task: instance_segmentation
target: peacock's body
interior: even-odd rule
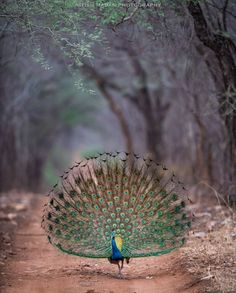
[[[48,235],[49,242],[64,252],[74,255],[93,258],[108,258],[111,263],[117,263],[120,270],[119,261],[123,261],[125,257],[128,263],[130,257],[156,256],[168,253],[184,244],[186,231],[191,225],[190,217],[185,206],[185,193],[184,188],[174,175],[163,166],[149,159],[143,159],[136,155],[125,153],[106,153],[92,158],[86,159],[72,167],[70,171],[65,173],[60,183],[53,188],[49,195],[49,200],[44,212],[42,224]]]

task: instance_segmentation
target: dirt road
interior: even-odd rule
[[[181,251],[174,252],[168,255],[156,257],[132,259],[129,265],[126,265],[123,271],[124,279],[117,279],[117,267],[113,265],[109,264],[107,260],[90,259],[75,257],[63,254],[49,244],[40,226],[41,216],[42,201],[39,201],[32,210],[25,222],[17,232],[14,238],[14,255],[9,259],[1,276],[4,286],[1,287],[1,292],[6,293],[26,293],[30,292],[37,293],[108,293],[170,293],[182,292],[195,293],[203,292],[199,287],[190,285],[193,281],[190,275],[185,273],[184,265],[181,265],[182,260]]]

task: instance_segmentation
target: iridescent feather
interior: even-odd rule
[[[142,158],[134,154],[120,153],[105,153],[92,158],[86,159],[78,163],[62,176],[60,183],[53,188],[49,195],[48,203],[44,211],[42,224],[48,236],[49,242],[67,254],[93,258],[110,258],[112,253],[111,236],[115,232],[117,244],[124,258],[154,256],[165,254],[184,245],[186,232],[191,226],[190,214],[186,207],[187,196],[184,188],[174,175],[163,166],[151,160]]]

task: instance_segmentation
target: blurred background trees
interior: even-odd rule
[[[234,0],[178,1],[137,1],[136,5],[131,1],[125,1],[119,4],[113,1],[103,1],[87,2],[87,6],[78,1],[51,0],[53,1],[3,1],[3,11],[1,17],[1,75],[0,126],[1,144],[0,181],[1,191],[17,187],[36,191],[55,180],[55,175],[71,162],[94,151],[125,150],[146,154],[156,160],[165,162],[185,180],[192,184],[205,182],[227,195],[235,193],[236,161],[236,8]]]

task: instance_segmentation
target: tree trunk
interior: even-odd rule
[[[216,83],[216,87],[219,91],[219,113],[224,123],[228,137],[228,146],[226,156],[230,164],[228,174],[231,182],[236,173],[236,109],[231,105],[235,105],[236,93],[236,65],[234,59],[234,55],[236,52],[236,47],[231,39],[222,35],[214,33],[209,27],[199,3],[194,3],[192,0],[188,5],[188,9],[193,18],[196,35],[202,43],[214,53],[215,58],[218,62],[218,66],[221,77],[221,83]],[[216,82],[214,74],[213,79]]]
[[[83,67],[84,72],[90,76],[96,83],[98,89],[102,94],[107,101],[112,112],[114,113],[118,120],[120,125],[121,131],[123,135],[125,142],[126,150],[130,153],[134,152],[133,148],[133,144],[132,137],[127,120],[122,109],[116,102],[109,90],[109,88],[113,88],[113,89],[117,90],[117,87],[113,84],[109,83],[96,69],[88,64],[84,64],[84,69]]]
[[[162,154],[161,150],[162,142],[162,134],[163,124],[164,120],[156,113],[154,113],[153,108],[151,104],[151,102],[148,96],[146,96],[145,101],[146,102],[143,102],[142,112],[146,123],[146,130],[147,150],[150,155],[152,159],[157,161],[161,160]],[[159,112],[160,109],[158,109],[158,113]]]
[[[162,153],[163,153],[161,149],[163,145],[162,143],[163,137],[163,126],[165,119],[166,113],[169,108],[169,104],[163,105],[162,106],[161,99],[162,94],[161,90],[157,90],[154,97],[150,94],[148,86],[148,76],[141,63],[135,54],[134,49],[128,46],[127,52],[134,69],[136,76],[139,80],[140,87],[137,91],[133,96],[129,96],[128,98],[136,107],[143,116],[146,123],[146,136],[147,150],[150,155],[154,160],[159,161],[162,159]]]
[[[98,88],[103,95],[106,99],[108,103],[110,108],[114,114],[115,114],[119,121],[122,133],[125,140],[126,150],[130,153],[134,152],[133,151],[133,145],[131,131],[130,133],[129,127],[122,109],[121,108],[115,101],[113,97],[106,88],[104,83],[97,81],[97,84]]]

